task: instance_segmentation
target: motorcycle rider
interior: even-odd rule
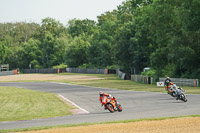
[[[165,90],[168,91],[168,95],[170,91],[172,94],[173,92],[174,91],[177,97],[176,96],[176,100],[178,100],[182,90],[181,88],[176,89],[176,87],[172,90],[170,89],[172,85],[173,87],[174,83],[170,81],[172,80],[168,77],[165,79]]]
[[[100,95],[99,98],[101,105],[102,106],[103,106],[102,101],[105,95],[108,99],[114,98],[113,99],[115,99],[115,104],[117,108],[117,102],[115,98],[115,97],[112,96],[111,94],[105,93],[102,91],[100,91],[99,94]],[[107,109],[106,105],[105,107],[104,105],[104,109]]]
[[[168,90],[171,86],[172,85],[175,83],[172,83],[170,78],[168,77],[166,78],[164,84],[165,82],[165,90],[168,91],[170,91]],[[169,93],[170,92],[168,92],[168,93]]]

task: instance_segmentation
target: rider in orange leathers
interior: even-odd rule
[[[103,106],[102,101],[104,99],[104,95],[105,96],[109,99],[113,98],[114,99],[116,98],[111,95],[107,93],[105,93],[101,91],[99,93],[100,97],[99,95],[99,100],[101,104],[101,106]],[[107,109],[106,105],[105,107],[104,105],[104,109]],[[117,103],[117,101],[115,100],[116,105]]]

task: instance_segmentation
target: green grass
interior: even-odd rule
[[[54,75],[74,75],[91,76],[95,76],[103,79],[95,80],[82,80],[76,81],[64,80],[48,80],[45,82],[56,82],[69,83],[73,84],[90,86],[97,87],[107,88],[118,89],[127,90],[142,91],[157,92],[166,93],[164,87],[157,87],[155,83],[152,85],[135,82],[128,80],[122,80],[115,74],[108,74],[110,75],[104,74],[89,74],[71,73],[62,73]],[[181,87],[185,90],[186,94],[200,94],[200,87],[191,87],[179,86]],[[36,80],[24,81],[20,80],[22,81],[14,81],[17,82],[40,82],[40,80]],[[11,80],[10,82],[12,82]]]
[[[100,80],[96,80],[80,81],[65,81],[65,83],[69,83],[74,84],[83,85],[97,87],[107,88],[118,89],[127,90],[142,91],[159,92],[166,93],[164,87],[157,87],[156,84],[152,84],[152,85],[135,82],[128,80],[121,80],[116,74],[104,75],[106,74],[73,74],[75,75],[95,76],[96,76],[100,78],[104,78]],[[185,90],[186,94],[200,94],[200,87],[187,87],[179,86],[181,87]],[[61,75],[69,75],[69,73],[61,73]],[[73,73],[70,73],[71,76]],[[64,82],[62,81],[57,81],[60,82]]]
[[[0,121],[9,121],[24,120],[40,118],[44,118],[51,117],[69,115],[72,113],[70,111],[72,108],[61,100],[54,94],[47,93],[30,90],[26,89],[11,87],[6,87],[0,86]]]

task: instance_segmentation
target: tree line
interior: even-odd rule
[[[123,71],[129,74],[138,73],[142,72],[144,67],[150,67],[151,71],[147,73],[156,77],[164,77],[162,76],[193,78],[200,78],[200,0],[126,0],[114,10],[109,12],[106,12],[97,17],[97,22],[89,19],[73,19],[68,22],[66,26],[62,24],[58,21],[52,18],[43,18],[41,24],[21,22],[11,23],[0,23],[0,64],[10,64],[10,68],[18,68],[22,69],[29,68],[29,64],[32,64],[32,68],[50,68],[58,66],[67,65],[68,67],[91,68],[119,68]]]

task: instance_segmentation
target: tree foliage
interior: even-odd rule
[[[66,26],[52,18],[44,18],[40,24],[20,22],[16,23],[0,23],[0,64],[9,63],[12,68],[28,68],[30,63],[34,68],[52,68],[53,66],[66,65],[70,67],[93,68],[110,68],[113,66],[117,66],[125,72],[131,74],[135,73],[140,74],[145,67],[152,67],[154,76],[158,77],[162,76],[196,78],[200,78],[200,0],[126,0],[119,5],[115,10],[103,13],[97,17],[97,22],[87,19],[82,20],[76,19],[70,20]]]

